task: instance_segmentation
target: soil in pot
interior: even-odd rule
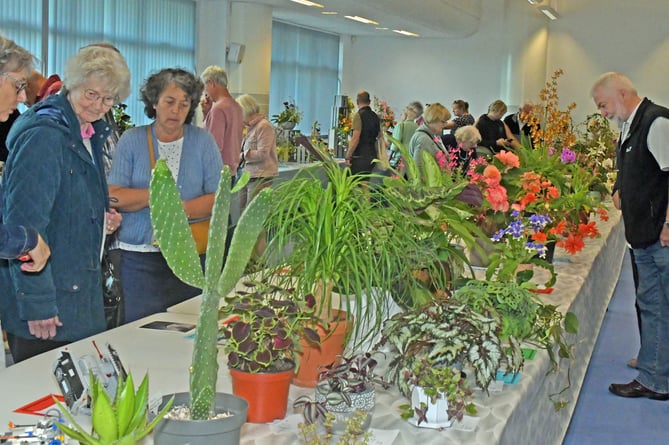
[[[207,445],[215,444],[220,445],[240,445],[240,430],[247,418],[248,403],[242,398],[229,394],[217,393],[215,400],[216,413],[230,413],[228,417],[211,420],[182,420],[164,419],[157,424],[153,433],[153,441],[155,445]],[[191,399],[188,392],[174,394],[174,407],[188,405]],[[170,399],[171,395],[163,397],[162,406]]]

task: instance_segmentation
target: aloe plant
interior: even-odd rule
[[[119,380],[116,393],[112,403],[102,383],[91,374],[90,381],[91,398],[92,402],[92,433],[77,423],[66,407],[56,400],[57,404],[72,426],[61,423],[57,426],[62,432],[83,445],[133,445],[146,436],[161,419],[171,407],[173,400],[169,401],[153,421],[147,424],[148,396],[148,375],[145,376],[136,392],[131,374],[124,380]]]
[[[213,408],[218,368],[217,358],[218,312],[221,297],[227,295],[234,287],[243,274],[270,208],[271,188],[264,189],[249,203],[241,215],[231,241],[225,265],[223,263],[229,212],[233,194],[249,183],[248,174],[243,175],[235,187],[231,188],[231,174],[227,165],[223,170],[212,211],[204,274],[201,269],[200,261],[178,190],[172,175],[164,160],[158,160],[152,176],[150,187],[150,210],[155,236],[168,265],[179,279],[191,285],[202,289],[202,300],[195,338],[195,342],[190,371],[190,410],[192,420],[206,420]]]

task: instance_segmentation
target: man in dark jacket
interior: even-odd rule
[[[617,191],[625,227],[626,239],[633,249],[639,277],[637,300],[640,309],[641,327],[641,345],[637,359],[638,375],[632,382],[624,384],[610,384],[609,391],[621,397],[644,397],[656,400],[669,400],[669,160],[669,109],[655,104],[646,98],[641,99],[631,81],[624,75],[611,72],[601,76],[592,88],[591,94],[597,107],[603,116],[616,121],[622,127],[617,150],[618,174],[615,187]]]

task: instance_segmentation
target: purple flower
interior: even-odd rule
[[[573,163],[576,159],[576,153],[568,147],[564,147],[562,151],[561,156],[560,158],[562,163],[566,164]]]

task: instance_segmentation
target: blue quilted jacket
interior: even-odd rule
[[[63,324],[54,340],[61,341],[74,341],[102,331],[105,327],[101,282],[100,261],[104,219],[108,198],[108,191],[103,168],[101,148],[111,129],[102,119],[94,123],[95,134],[91,137],[92,158],[81,139],[79,121],[65,96],[54,95],[22,114],[12,127],[7,142],[10,153],[3,174],[3,219],[5,224],[15,224],[35,227],[43,236],[51,248],[51,256],[44,270],[37,274],[20,272],[20,262],[11,260],[0,266],[0,310],[3,328],[17,336],[33,338],[28,332],[27,320],[47,319],[57,315]]]

